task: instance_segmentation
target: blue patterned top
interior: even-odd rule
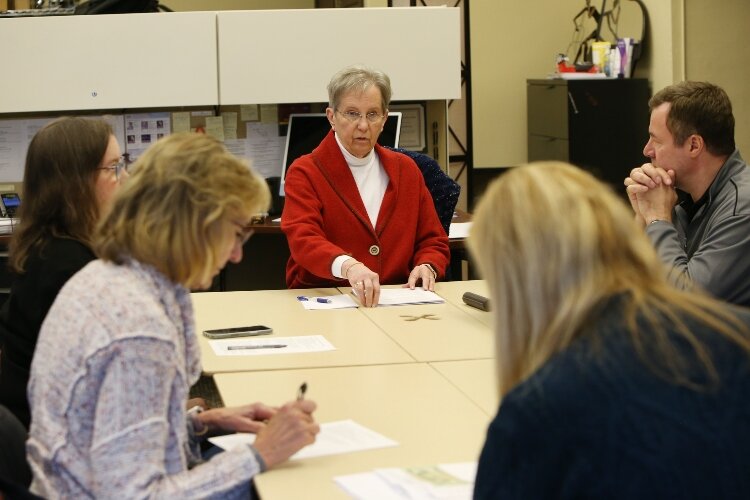
[[[60,292],[43,324],[32,365],[29,392],[32,420],[27,448],[28,457],[34,476],[32,491],[49,498],[249,498],[251,478],[261,469],[250,447],[243,447],[222,453],[202,464],[197,441],[193,438],[192,420],[186,416],[185,405],[190,387],[199,377],[201,370],[189,290],[171,282],[153,268],[131,261],[122,266],[95,260],[70,279]]]

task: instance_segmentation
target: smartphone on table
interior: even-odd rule
[[[252,325],[250,326],[244,326],[228,328],[203,330],[203,335],[210,339],[219,339],[240,337],[266,335],[270,334],[274,331],[270,327],[263,325]]]

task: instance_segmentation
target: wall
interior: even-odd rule
[[[526,78],[542,78],[554,71],[555,55],[566,50],[573,31],[572,18],[580,9],[578,0],[476,0],[469,3],[473,125],[473,168],[512,166],[526,161]]]
[[[471,54],[474,168],[511,166],[527,161],[526,114],[526,78],[543,78],[554,70],[555,53],[565,52],[574,34],[572,18],[585,6],[584,0],[529,0],[522,2],[507,0],[474,0],[470,5]],[[650,17],[649,42],[635,76],[651,78],[652,88],[658,89],[681,78],[682,58],[681,0],[644,0]],[[635,26],[629,25],[627,35],[639,28],[637,20]],[[623,7],[623,12],[635,5],[625,1]],[[740,4],[744,0],[733,0]]]
[[[724,0],[717,2],[706,0],[685,0],[685,8],[686,78],[692,80],[706,80],[721,86],[726,90],[732,101],[736,124],[735,136],[738,147],[746,159],[750,158],[750,79],[750,58],[745,51],[750,44],[750,31],[747,26],[750,21],[750,3],[746,0]]]

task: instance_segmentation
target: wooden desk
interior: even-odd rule
[[[419,362],[471,359],[482,359],[494,357],[494,343],[491,329],[485,324],[472,316],[470,312],[449,302],[441,304],[413,305],[391,307],[359,308],[361,312],[369,318],[412,356]],[[418,317],[432,313],[437,319],[422,318],[409,322],[409,318]],[[351,288],[339,288],[344,293],[350,293]]]
[[[296,300],[297,295],[333,295],[339,293],[337,289],[314,289],[310,290],[280,290],[237,292],[209,292],[192,294],[196,323],[196,333],[199,337],[203,369],[206,374],[229,372],[267,370],[414,362],[413,358],[357,309],[321,310],[306,311]],[[220,328],[255,324],[263,324],[273,328],[275,337],[313,335],[322,334],[336,347],[335,351],[313,353],[254,356],[217,356],[201,332],[206,329]]]
[[[289,462],[256,477],[255,483],[263,500],[302,498],[309,499],[324,499],[349,498],[333,481],[334,476],[369,471],[376,468],[426,465],[477,460],[483,443],[490,418],[434,369],[425,364],[369,366],[216,375],[215,380],[224,401],[229,407],[257,400],[277,405],[293,399],[301,381],[308,383],[308,396],[319,405],[315,415],[317,422],[351,419],[398,442],[399,446],[395,447]]]
[[[437,282],[435,289],[436,293],[442,297],[448,302],[458,307],[462,310],[487,326],[492,328],[492,314],[467,305],[463,302],[462,296],[466,292],[472,292],[485,297],[489,297],[489,290],[485,280],[469,280],[465,281]]]
[[[438,362],[428,363],[454,385],[486,414],[491,418],[495,416],[498,410],[500,400],[497,389],[497,379],[494,359],[483,359],[479,360],[469,360]]]

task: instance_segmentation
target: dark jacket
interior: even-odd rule
[[[490,426],[479,463],[474,499],[581,499],[592,498],[625,499],[657,498],[661,499],[750,498],[750,355],[703,326],[692,325],[691,330],[708,344],[722,381],[716,390],[695,391],[659,378],[639,358],[625,330],[619,310],[610,308],[606,316],[595,322],[592,334],[603,341],[598,345],[587,339],[580,339],[507,394]],[[705,380],[705,371],[696,370],[691,373],[691,381]],[[742,312],[742,321],[750,324],[750,313]],[[678,348],[685,348],[684,342],[677,341]]]
[[[95,258],[94,253],[85,245],[75,240],[55,238],[48,243],[41,253],[33,253],[27,260],[25,273],[16,277],[11,288],[11,294],[0,312],[0,403],[8,408],[28,429],[30,421],[29,408],[26,393],[31,362],[42,322],[60,290],[70,277]]]

